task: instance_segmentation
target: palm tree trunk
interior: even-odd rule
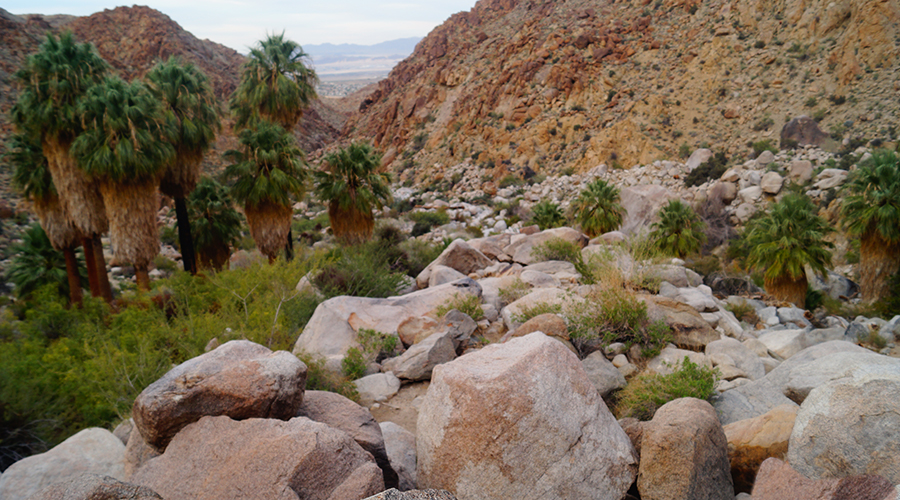
[[[882,238],[876,230],[871,230],[861,237],[859,273],[862,299],[870,303],[889,296],[890,290],[890,278],[900,270],[900,244],[891,243]]]
[[[145,291],[150,291],[149,267],[142,267],[141,268],[135,267],[135,274],[138,290]]]
[[[97,273],[96,262],[94,254],[93,239],[90,237],[84,237],[82,240],[82,245],[85,257],[85,263],[87,271],[90,291],[93,297],[102,297],[103,295]]]
[[[292,261],[294,256],[293,243],[292,229],[289,229],[287,237],[287,240],[285,248],[285,257],[287,261]]]
[[[70,302],[80,307],[82,304],[82,293],[79,270],[74,247],[67,247],[62,250],[65,257],[70,296]]]
[[[768,293],[779,300],[790,302],[800,308],[805,308],[806,296],[808,285],[805,274],[794,280],[788,274],[771,279],[765,279],[765,288]]]
[[[193,242],[185,197],[175,197],[176,216],[178,229],[178,233],[182,256],[184,270],[194,275],[197,273],[196,255]]]
[[[114,301],[109,280],[107,273],[101,238],[99,234],[95,234],[91,237],[94,256],[95,270],[102,297],[110,304]]]

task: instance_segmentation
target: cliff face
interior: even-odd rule
[[[627,166],[676,156],[683,143],[693,148],[705,142],[733,153],[747,151],[747,142],[770,138],[777,144],[780,125],[799,114],[816,115],[823,129],[854,136],[892,140],[899,117],[897,80],[900,1],[888,0],[860,2],[849,0],[675,0],[595,1],[482,0],[469,12],[455,14],[421,41],[412,56],[398,65],[360,105],[360,114],[345,127],[347,137],[374,138],[403,179],[428,177],[435,163],[451,165],[470,157],[479,164],[495,165],[495,178],[526,167],[551,173],[570,167],[582,171],[603,163]]]
[[[0,143],[4,142],[11,130],[6,113],[16,100],[16,89],[13,74],[24,62],[28,55],[37,51],[49,32],[57,35],[70,29],[79,42],[89,42],[95,45],[100,55],[110,63],[114,72],[127,80],[140,79],[158,61],[175,55],[194,64],[204,71],[209,78],[224,111],[228,99],[240,80],[240,68],[246,58],[234,50],[208,40],[199,40],[164,14],[148,7],[134,6],[105,10],[86,17],[30,15],[26,17],[14,16],[0,9],[0,114]],[[302,148],[306,151],[313,151],[333,141],[339,136],[344,116],[331,110],[326,103],[317,101],[305,115],[295,131]],[[227,117],[215,148],[208,153],[204,162],[204,169],[211,174],[222,166],[221,153],[238,145]]]

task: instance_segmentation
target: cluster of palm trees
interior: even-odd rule
[[[196,273],[198,265],[219,267],[228,259],[227,247],[237,236],[239,217],[231,207],[231,197],[242,203],[251,234],[261,252],[273,261],[282,250],[292,257],[292,200],[303,197],[310,171],[291,131],[315,96],[316,73],[305,64],[307,55],[298,44],[279,35],[270,35],[253,49],[242,70],[240,82],[229,103],[241,147],[225,154],[232,162],[224,173],[230,187],[227,191],[211,179],[200,179],[200,163],[221,129],[219,107],[206,76],[196,66],[173,59],[156,64],[141,81],[127,82],[111,74],[109,66],[89,43],[78,44],[70,32],[57,38],[51,35],[16,74],[21,91],[11,114],[16,130],[9,157],[14,166],[14,182],[24,196],[30,199],[51,245],[64,253],[72,303],[82,301],[76,248],[83,247],[91,294],[113,300],[99,236],[108,231],[116,259],[133,264],[139,289],[149,290],[149,268],[159,249],[157,218],[160,192],[174,199],[185,271]],[[372,236],[372,209],[390,200],[389,176],[379,173],[380,157],[367,145],[355,144],[325,158],[323,171],[316,173],[317,190],[328,205],[336,237],[352,243]],[[197,228],[192,230],[189,221],[193,216]]]

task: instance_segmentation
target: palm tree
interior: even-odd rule
[[[618,188],[601,179],[597,179],[589,184],[580,194],[572,206],[575,217],[582,229],[590,238],[615,230],[621,225],[625,211],[620,204],[620,193]]]
[[[749,222],[743,236],[750,251],[747,262],[751,267],[764,269],[765,289],[776,298],[790,302],[800,307],[804,306],[808,286],[805,270],[806,264],[816,272],[823,273],[831,263],[831,252],[832,244],[823,238],[833,230],[824,219],[818,216],[815,205],[808,197],[793,193],[787,195],[779,202],[771,206],[768,213]]]
[[[381,157],[369,144],[358,142],[325,156],[323,169],[314,173],[317,195],[322,202],[328,204],[328,214],[334,236],[346,244],[360,243],[371,238],[374,227],[373,209],[382,207],[391,203],[392,197],[390,189],[391,178],[389,173],[378,171],[381,165]]]
[[[291,194],[301,198],[305,190],[304,184],[308,174],[305,168],[304,153],[297,147],[295,138],[282,127],[266,120],[260,120],[255,127],[242,130],[239,135],[241,149],[228,151],[225,156],[234,162],[225,169],[225,176],[233,183],[231,194],[238,202],[242,203],[251,233],[259,249],[272,262],[287,240],[292,218]]]
[[[51,284],[56,286],[59,294],[72,296],[70,289],[73,284],[67,276],[68,257],[53,246],[47,234],[39,224],[33,224],[21,234],[22,242],[12,247],[15,254],[9,272],[8,277],[16,287],[15,291],[18,297],[27,297],[41,287]],[[80,290],[82,277],[79,272],[73,285]]]
[[[51,177],[48,164],[36,137],[19,134],[14,134],[9,143],[9,151],[6,156],[13,167],[12,181],[19,193],[31,202],[43,228],[47,241],[57,251],[61,251],[64,258],[68,284],[67,288],[71,303],[78,304],[82,303],[81,278],[75,249],[81,244],[82,236],[63,211]]]
[[[532,206],[532,223],[537,224],[541,230],[552,228],[559,227],[565,223],[565,217],[562,211],[557,204],[553,203],[548,200],[543,200]]]
[[[699,250],[707,239],[705,232],[706,225],[699,217],[690,206],[679,200],[670,200],[668,204],[659,211],[659,220],[652,224],[650,236],[660,250],[667,254],[673,255],[682,258]]]
[[[283,33],[279,35],[270,35],[251,50],[248,59],[243,68],[240,82],[228,104],[236,119],[236,125],[240,128],[248,127],[260,118],[275,122],[288,131],[292,130],[304,111],[316,97],[315,86],[318,80],[314,70],[308,67],[304,61],[309,57],[296,42],[285,39]]]
[[[159,187],[160,191],[175,200],[176,215],[184,269],[195,275],[197,267],[187,207],[185,199],[195,188],[200,174],[200,164],[205,153],[215,140],[217,131],[221,128],[214,94],[205,74],[193,64],[183,64],[174,57],[159,63],[145,76],[151,92],[164,105],[169,116],[176,128],[172,141],[175,151],[175,160],[164,171]]]
[[[159,207],[158,184],[165,167],[176,158],[174,148],[167,142],[173,134],[171,123],[167,120],[160,102],[153,97],[144,84],[137,82],[129,84],[117,77],[109,77],[102,83],[90,89],[79,106],[85,129],[72,144],[72,152],[82,170],[98,183],[107,210],[113,251],[119,259],[133,264],[139,289],[149,290],[149,267],[159,248],[157,213]]]
[[[869,302],[888,297],[890,293],[890,278],[900,270],[900,159],[896,153],[888,150],[878,150],[873,153],[871,160],[863,163],[853,172],[844,188],[849,193],[844,198],[842,209],[843,224],[850,234],[860,238],[860,282],[862,297]]]
[[[200,179],[195,190],[190,195],[188,203],[193,239],[196,244],[198,261],[201,267],[220,270],[228,260],[231,254],[230,248],[237,240],[240,234],[241,220],[240,214],[235,210],[230,196],[224,187],[211,178],[205,177]]]
[[[92,295],[102,296],[108,301],[113,300],[99,236],[108,230],[108,224],[102,198],[97,187],[76,165],[69,152],[71,145],[82,129],[77,103],[91,87],[102,81],[108,70],[108,65],[90,44],[77,44],[70,31],[57,39],[50,33],[36,54],[29,56],[24,65],[15,75],[21,89],[18,99],[11,111],[12,120],[21,131],[39,138],[58,196],[62,212],[82,235]]]

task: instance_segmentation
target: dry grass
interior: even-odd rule
[[[259,205],[245,205],[245,213],[251,234],[260,252],[268,257],[270,261],[274,260],[280,252],[284,250],[290,229],[291,218],[293,213],[291,207],[270,203],[264,203]]]
[[[110,237],[115,257],[118,262],[128,262],[134,265],[136,269],[147,269],[159,251],[157,212],[159,205],[159,195],[154,181],[137,184],[107,182],[100,185],[105,205],[108,210]]]

